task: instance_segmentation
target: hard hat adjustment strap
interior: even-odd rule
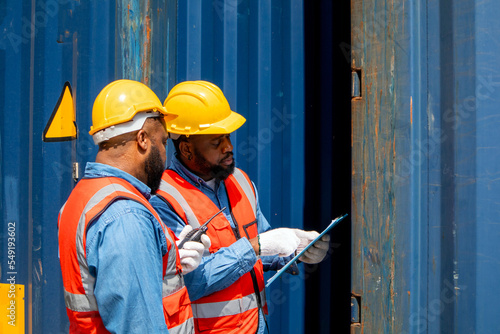
[[[169,132],[169,138],[173,139],[171,140],[175,140],[180,139],[178,138],[182,135],[178,134],[177,134]]]
[[[144,125],[147,118],[154,117],[160,117],[164,116],[161,113],[153,111],[149,111],[147,112],[141,112],[136,114],[133,119],[127,122],[114,125],[99,131],[94,134],[93,137],[94,143],[97,145],[112,138],[123,134],[140,130]]]

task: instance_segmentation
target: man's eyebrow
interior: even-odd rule
[[[220,139],[224,137],[226,135],[224,134],[221,135],[211,139],[211,141],[215,141]]]

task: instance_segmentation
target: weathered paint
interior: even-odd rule
[[[79,163],[81,176],[86,162],[94,160],[96,149],[88,132],[91,122],[92,104],[99,91],[111,81],[122,77],[146,81],[161,97],[165,97],[175,71],[172,55],[175,47],[176,0],[149,0],[149,7],[142,1],[117,2],[111,1],[94,2],[70,0],[24,1],[2,1],[0,21],[3,34],[0,44],[0,104],[3,111],[0,123],[0,191],[2,219],[0,236],[1,258],[0,283],[6,283],[7,275],[6,231],[8,222],[16,222],[16,283],[26,286],[25,306],[26,331],[32,333],[67,333],[69,325],[65,309],[57,249],[57,214],[75,184],[72,175],[73,163]],[[79,132],[78,139],[70,142],[42,143],[42,135],[66,80],[71,83],[76,112],[76,121]],[[128,4],[135,15],[127,16]]]
[[[176,12],[176,0],[161,0],[133,1],[117,0],[116,5],[116,64],[115,72],[118,77],[141,81],[151,87],[159,96],[161,100],[165,99],[168,92],[175,80],[175,59],[171,54],[175,54],[176,26],[176,15],[171,15]]]
[[[147,1],[117,1],[116,7],[117,13],[117,27],[119,28],[116,32],[116,37],[119,41],[119,56],[122,62],[120,71],[126,78],[140,81],[149,85],[151,70],[151,14],[156,12],[150,5],[150,0]]]
[[[500,232],[498,216],[499,191],[498,178],[499,145],[498,90],[500,80],[497,30],[499,26],[494,13],[499,11],[500,3],[492,1],[456,0],[429,2],[359,0],[353,2],[353,66],[362,67],[362,100],[352,101],[353,123],[353,268],[352,291],[361,295],[363,333],[487,333],[500,331],[500,319],[495,315],[500,289],[494,280],[500,275],[500,251],[496,245]]]
[[[375,333],[400,332],[403,323],[398,321],[406,311],[401,305],[408,295],[399,293],[407,282],[403,274],[403,257],[406,251],[398,246],[404,244],[406,233],[398,223],[398,212],[405,201],[405,193],[400,191],[405,182],[401,184],[396,181],[398,152],[404,148],[410,122],[410,98],[406,92],[408,88],[408,74],[397,70],[406,63],[407,55],[401,43],[406,41],[404,33],[404,4],[396,1],[352,1],[352,68],[361,67],[362,80],[361,98],[352,99],[352,174],[353,249],[352,292],[361,295],[362,332]]]

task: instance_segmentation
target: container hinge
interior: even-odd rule
[[[352,86],[351,89],[351,96],[353,99],[357,99],[361,98],[361,90],[362,92],[361,85],[361,68],[352,68],[351,81]]]
[[[73,164],[72,175],[75,182],[77,182],[80,177],[79,168],[79,164],[78,162],[74,162]]]
[[[361,295],[351,294],[351,323],[352,325],[361,323]]]

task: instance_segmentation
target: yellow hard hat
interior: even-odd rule
[[[106,129],[111,128],[115,129],[120,125],[132,121],[137,114],[149,112],[151,113],[149,117],[159,117],[163,116],[167,122],[178,116],[166,110],[159,99],[153,91],[143,83],[137,81],[121,79],[113,82],[104,87],[95,100],[92,112],[92,125],[89,134],[94,136],[94,140],[97,144],[96,140],[100,142],[122,133],[126,133],[125,128],[103,139],[96,139],[96,133],[102,132]],[[142,121],[141,127],[144,122],[146,117],[141,117]],[[127,131],[133,131],[130,126]]]
[[[229,105],[222,91],[215,85],[206,81],[185,81],[174,86],[168,95],[164,103],[165,108],[179,117],[167,122],[167,129],[170,133],[182,135],[205,134],[224,134],[233,132],[246,122],[244,117],[230,109]]]

